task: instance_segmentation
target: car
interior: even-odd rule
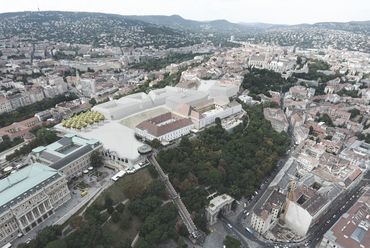
[[[23,233],[18,233],[17,236],[19,238],[23,236]]]
[[[247,211],[246,216],[249,216],[250,212],[248,212]]]
[[[231,224],[228,223],[227,225],[230,229],[233,228]]]
[[[334,213],[333,218],[333,219],[337,217],[336,216]]]
[[[27,244],[29,244],[31,242],[31,238],[27,238],[25,242]]]
[[[328,221],[325,223],[329,224],[330,222],[330,220],[326,220]]]

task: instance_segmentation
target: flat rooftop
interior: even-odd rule
[[[144,121],[155,117],[159,115],[164,114],[170,111],[167,107],[163,106],[159,106],[161,107],[157,107],[149,109],[145,111],[140,112],[124,118],[120,120],[120,122],[121,124],[133,129],[140,123]]]
[[[84,138],[79,136],[75,134],[69,133],[59,140],[47,146],[41,146],[36,148],[32,150],[32,153],[38,156],[43,162],[48,163],[51,167],[55,169],[59,169],[74,160],[93,150],[96,147],[100,145],[99,141],[93,138]]]
[[[95,126],[80,130],[81,131],[75,130],[67,129],[63,127],[59,123],[55,128],[63,132],[73,133],[88,139],[96,139],[100,141],[103,145],[104,149],[115,152],[122,158],[126,158],[130,160],[134,160],[138,159],[139,155],[137,149],[144,144],[136,140],[134,130],[122,124],[118,121],[111,120],[107,120],[103,123]]]
[[[209,206],[208,204],[208,209],[212,212],[213,212],[220,206],[228,202],[230,202],[234,200],[232,197],[226,194],[223,194],[216,197],[211,200],[210,201]]]

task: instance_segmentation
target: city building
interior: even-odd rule
[[[286,224],[293,232],[302,237],[306,235],[310,227],[315,224],[318,220],[328,209],[333,200],[342,192],[342,188],[334,184],[327,182],[316,176],[308,175],[302,179],[297,188],[292,190],[292,195],[291,199],[287,199],[287,205],[284,220]]]
[[[340,157],[348,160],[352,163],[358,166],[362,169],[367,170],[370,166],[370,144],[369,144],[364,141],[357,140],[350,144],[339,154]]]
[[[370,187],[366,191],[349,210],[341,216],[337,222],[325,233],[319,247],[322,248],[364,248],[369,247],[370,241]]]
[[[81,137],[74,134],[66,134],[63,138],[47,146],[41,146],[33,149],[31,154],[33,160],[47,165],[65,175],[68,180],[78,176],[82,175],[83,171],[89,167],[91,162],[90,158],[93,151],[101,151],[103,145],[98,141],[94,139],[86,139]]]
[[[230,102],[228,98],[220,97],[210,99],[201,101],[197,103],[191,104],[180,104],[172,110],[176,113],[185,117],[190,117],[196,129],[201,129],[214,123],[217,118],[223,119],[235,115],[242,113],[242,106],[235,101]]]
[[[14,123],[8,126],[1,128],[0,129],[0,137],[7,135],[11,140],[12,139],[17,138],[15,137],[25,138],[28,133],[32,130],[34,129],[42,126],[42,122],[36,117],[34,117],[18,122],[14,122]]]
[[[283,132],[281,131],[287,132],[288,130],[289,124],[286,116],[282,109],[266,108],[264,108],[264,116],[267,120],[271,122],[272,128],[278,132]]]
[[[24,168],[10,175],[6,178],[0,180],[0,245],[2,246],[18,237],[16,235],[25,234],[47,219],[50,215],[54,214],[55,210],[66,202],[71,198],[70,192],[67,185],[67,178],[56,170],[42,164],[36,163]]]
[[[190,133],[191,129],[193,128],[193,124],[191,120],[186,118],[182,118],[169,112],[164,114],[163,114],[150,119],[144,121],[137,125],[135,129],[136,134],[146,139],[151,141],[157,139],[163,143],[169,142],[179,138]]]
[[[8,112],[11,112],[13,109],[11,104],[9,100],[4,96],[1,96],[0,94],[0,114]]]
[[[253,210],[251,220],[251,227],[259,233],[262,234],[264,233],[275,225],[277,221],[282,208],[285,201],[286,196],[275,189],[268,189],[270,193],[268,194],[264,194],[265,199],[261,199],[258,203]]]

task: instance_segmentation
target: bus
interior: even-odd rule
[[[253,234],[253,232],[250,228],[246,227],[245,226],[245,230],[250,233]]]
[[[11,248],[12,246],[12,244],[10,243],[8,243],[3,246],[1,247],[4,248]]]

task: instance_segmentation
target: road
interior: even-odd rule
[[[232,223],[225,218],[221,216],[219,219],[224,225],[226,230],[232,234],[233,234],[234,238],[237,238],[241,243],[243,248],[244,247],[249,248],[248,242],[250,241],[249,239],[244,236],[246,235],[242,233],[246,232],[238,226],[233,226]]]
[[[237,229],[244,239],[258,243],[262,247],[272,247],[276,246],[283,247],[305,247],[306,243],[310,247],[316,247],[319,243],[324,235],[331,227],[357,200],[362,194],[364,189],[368,184],[370,173],[366,173],[368,174],[352,189],[335,199],[326,213],[321,216],[317,222],[313,224],[305,238],[297,242],[275,242],[265,239],[258,234],[254,235],[247,231],[242,223],[244,216],[243,211],[251,212],[252,211],[256,201],[260,197],[256,197],[244,208],[239,207],[239,212],[236,219],[225,217],[222,220],[232,225],[236,231]],[[266,186],[260,190],[263,192],[268,188]]]

